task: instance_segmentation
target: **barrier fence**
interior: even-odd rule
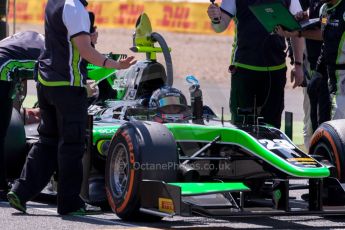
[[[96,16],[95,24],[99,27],[118,28],[133,28],[137,19],[141,12],[146,12],[150,18],[153,28],[157,31],[168,31],[186,33],[215,34],[211,27],[209,19],[206,12],[210,3],[202,2],[180,2],[140,0],[89,0],[88,10],[93,11]],[[16,0],[16,22],[21,23],[43,24],[44,18],[44,11],[47,0]],[[13,0],[9,0],[9,9],[8,20],[13,22]],[[234,31],[234,23],[232,22],[227,31],[221,34],[233,35]]]

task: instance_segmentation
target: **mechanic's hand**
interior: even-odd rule
[[[131,57],[128,57],[121,59],[118,61],[118,65],[117,69],[126,69],[128,68],[137,62],[138,61],[134,60],[134,56],[129,56]]]
[[[94,32],[90,34],[91,43],[94,45],[98,44],[97,43],[98,38],[98,34],[97,27],[95,27],[95,31]]]
[[[290,32],[285,30],[280,26],[277,26],[274,31],[277,34],[283,37],[289,38],[290,37],[298,37],[298,31],[294,31]]]
[[[320,86],[321,81],[322,79],[322,75],[319,73],[315,71],[314,71],[311,78],[310,82],[308,83],[307,90],[308,95],[312,98],[316,98],[317,97]]]
[[[301,86],[304,80],[304,75],[302,66],[298,65],[296,65],[291,71],[291,77],[290,75],[291,81],[291,83],[295,83],[293,84],[293,88],[296,88],[297,86]]]
[[[87,91],[87,95],[88,99],[90,97],[96,96],[97,97],[99,93],[99,89],[95,81],[91,80],[87,80],[87,85],[86,87]]]
[[[308,13],[304,11],[300,11],[302,12],[298,12],[298,13],[294,15],[296,20],[299,21],[301,21],[309,19]]]
[[[25,124],[30,124],[39,123],[40,121],[40,109],[38,108],[29,108],[25,109]]]
[[[210,4],[210,6],[208,8],[207,13],[208,15],[211,20],[220,19],[221,17],[221,12],[220,7],[216,4]]]

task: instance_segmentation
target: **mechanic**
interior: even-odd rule
[[[325,65],[321,54],[321,49],[323,42],[321,41],[306,39],[306,46],[304,64],[305,74],[304,74],[306,83],[303,89],[304,99],[303,103],[304,115],[304,126],[303,130],[304,142],[306,149],[309,149],[311,136],[318,126],[320,124],[331,119],[331,101],[328,86],[328,77]],[[299,0],[305,13],[301,14],[302,19],[311,18],[319,18],[320,9],[323,4],[322,0]],[[309,92],[311,96],[307,96]],[[320,76],[324,76],[321,79]]]
[[[16,95],[16,88],[20,79],[12,79],[13,77],[12,73],[14,69],[24,69],[33,70],[36,62],[44,47],[44,36],[36,32],[30,31],[17,33],[0,41],[0,96],[1,100],[0,105],[0,175],[0,200],[7,200],[6,195],[9,188],[6,179],[6,169],[4,147],[6,134],[10,123],[13,105],[13,100]]]
[[[320,10],[321,29],[314,29],[299,31],[295,31],[291,32],[285,31],[280,27],[277,28],[277,33],[286,37],[303,37],[316,40],[323,40],[324,44],[323,53],[323,57],[325,62],[330,83],[330,93],[336,93],[336,105],[334,114],[332,119],[345,119],[345,45],[344,41],[345,25],[344,12],[345,14],[345,1],[339,0],[321,0],[325,3]]]
[[[38,130],[40,136],[39,140],[32,148],[29,153],[20,178],[16,181],[8,195],[9,202],[12,207],[22,212],[26,213],[26,202],[30,200],[35,196],[46,186],[54,172],[58,170],[57,212],[62,215],[85,215],[90,213],[79,195],[81,187],[83,172],[82,159],[85,146],[87,118],[87,102],[85,85],[87,76],[86,61],[98,66],[108,68],[125,69],[135,63],[134,57],[130,57],[116,61],[107,58],[92,47],[90,32],[90,19],[86,7],[88,3],[84,0],[48,0],[45,10],[45,50],[39,60],[38,82],[37,86],[38,100],[41,111],[41,120]]]
[[[238,108],[252,108],[257,109],[258,115],[264,118],[263,121],[280,129],[281,123],[281,115],[284,108],[284,89],[286,82],[286,67],[285,40],[276,35],[270,35],[251,12],[248,6],[260,3],[273,2],[269,0],[228,0],[222,2],[220,8],[215,4],[210,5],[207,12],[212,24],[212,28],[218,33],[225,31],[229,25],[232,18],[236,18],[236,41],[233,46],[233,51],[229,70],[231,73],[231,82],[230,109],[232,117],[232,121],[236,123],[242,122],[242,117],[237,114]],[[303,80],[303,68],[302,70],[304,40],[297,37],[292,40],[295,58],[295,74],[291,80],[294,81],[294,88],[302,84]],[[283,0],[285,5],[293,15],[302,10],[299,1],[292,0]]]
[[[168,86],[164,86],[159,89],[155,90],[152,95],[149,102],[149,108],[156,110],[156,114],[153,119],[155,122],[164,123],[172,122],[173,123],[182,123],[186,122],[191,118],[191,114],[190,110],[187,105],[187,102],[185,97],[181,91],[175,88]]]

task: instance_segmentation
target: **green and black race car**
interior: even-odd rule
[[[246,117],[246,122],[239,124],[232,124],[217,117],[209,107],[202,105],[202,95],[197,81],[191,77],[187,79],[190,83],[191,101],[188,114],[183,119],[166,122],[158,122],[154,119],[159,110],[148,106],[147,98],[159,88],[173,86],[173,73],[169,47],[161,35],[152,31],[150,22],[146,14],[142,14],[137,22],[132,51],[146,53],[147,59],[139,62],[126,71],[115,71],[89,66],[90,77],[99,80],[114,78],[109,81],[118,92],[116,98],[99,101],[89,107],[88,142],[84,158],[84,180],[81,195],[87,203],[105,208],[109,206],[121,218],[127,220],[158,220],[164,217],[178,215],[185,216],[198,215],[217,216],[261,214],[265,215],[276,214],[345,213],[345,193],[341,183],[345,181],[345,120],[332,121],[322,124],[313,137],[311,147],[308,154],[304,153],[280,130],[259,122],[255,109],[240,108],[239,113]],[[33,142],[37,141],[36,125],[23,125],[18,113],[13,113],[7,144],[7,164],[9,168],[9,175],[13,178],[19,174],[27,152]],[[308,201],[290,202],[290,191],[301,188],[309,189]],[[163,52],[166,62],[166,69],[156,59],[156,52]],[[289,182],[300,179],[308,183],[298,186]],[[157,41],[160,47],[153,46]],[[53,183],[59,178],[53,178]]]

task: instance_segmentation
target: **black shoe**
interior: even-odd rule
[[[12,207],[15,209],[24,213],[26,213],[26,204],[22,202],[21,201],[19,197],[12,191],[11,191],[7,194],[7,198],[10,205]]]
[[[83,207],[75,211],[67,213],[67,215],[75,216],[79,216],[94,215],[98,215],[104,213],[99,209],[91,208],[87,206],[85,207]]]

